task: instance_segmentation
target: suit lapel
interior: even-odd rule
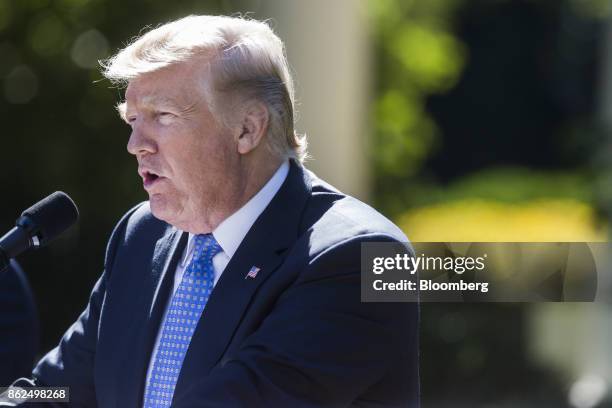
[[[174,279],[174,271],[186,242],[187,235],[172,227],[168,227],[167,231],[156,243],[151,264],[151,269],[144,293],[145,298],[142,304],[142,320],[146,323],[141,326],[132,348],[133,354],[127,359],[133,363],[123,368],[119,389],[119,400],[120,406],[141,406],[147,371],[154,343],[172,287]]]
[[[155,317],[163,311],[169,296],[169,289],[165,287],[164,283],[173,283],[174,273],[179,258],[182,253],[187,240],[187,234],[179,231],[175,228],[169,228],[169,231],[161,238],[157,241],[152,262],[151,280],[152,286],[148,293],[153,293],[150,303],[149,312],[149,322],[156,321]],[[170,275],[168,279],[165,278]]]
[[[291,161],[291,168],[285,181],[278,192],[250,229],[224,271],[209,299],[194,333],[182,367],[175,391],[175,395],[195,377],[208,373],[221,357],[229,344],[233,335],[258,288],[282,262],[285,250],[292,245],[298,236],[300,219],[310,193],[309,177],[305,174],[303,168]],[[255,277],[245,277],[252,267],[260,268]]]

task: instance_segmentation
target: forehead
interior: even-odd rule
[[[203,91],[207,80],[206,70],[192,62],[185,62],[172,65],[149,73],[143,74],[129,82],[125,94],[126,104],[144,104],[148,105],[169,104],[180,105],[184,103],[190,103],[203,96]]]

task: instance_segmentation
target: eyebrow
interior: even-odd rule
[[[175,99],[168,97],[164,95],[154,95],[152,96],[144,96],[142,99],[143,104],[148,105],[172,105],[177,107],[181,105]]]
[[[158,96],[146,96],[142,98],[142,103],[149,106],[154,105],[170,105],[175,108],[179,109],[180,107],[179,103],[174,99],[163,95],[162,96],[156,95]],[[127,122],[127,103],[128,102],[124,101],[117,104],[116,109],[121,119]]]

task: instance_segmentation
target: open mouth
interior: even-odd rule
[[[143,173],[143,183],[145,188],[146,188],[152,185],[162,177],[152,172],[147,171]]]

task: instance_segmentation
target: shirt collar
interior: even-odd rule
[[[246,204],[220,223],[212,233],[214,237],[221,247],[224,253],[231,259],[246,235],[256,220],[275,196],[285,180],[289,171],[289,163],[286,159],[269,180]],[[181,266],[185,267],[188,263],[190,259],[194,244],[194,234],[190,233],[186,250],[181,262]]]

